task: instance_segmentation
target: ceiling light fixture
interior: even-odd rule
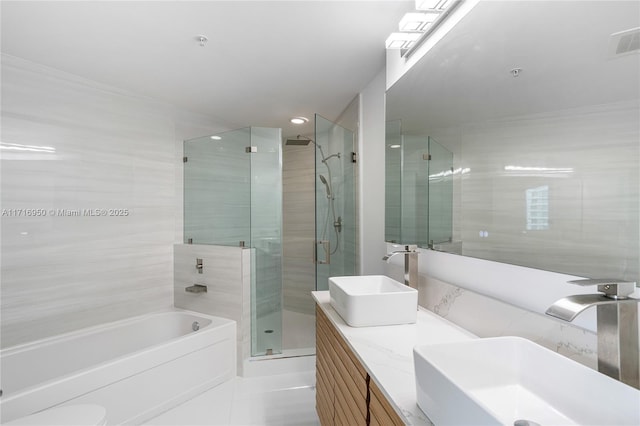
[[[305,123],[309,122],[309,119],[305,117],[301,117],[301,116],[299,117],[295,117],[290,119],[290,122],[297,125],[305,124]]]
[[[388,146],[390,147],[388,148],[394,149],[401,148],[401,145],[397,144],[393,144]]]
[[[440,12],[434,11],[427,12],[411,12],[404,15],[399,24],[399,31],[425,31],[428,26],[434,21],[435,21],[440,14]]]
[[[221,140],[222,138],[221,136],[213,135],[215,136],[210,136],[210,139],[215,140]]]
[[[449,0],[415,0],[415,8],[418,10],[432,10],[437,9],[442,10],[446,9],[451,1]]]
[[[387,49],[407,49],[411,47],[420,37],[423,34],[419,32],[398,32],[390,34],[385,43]]]
[[[406,13],[399,23],[400,32],[391,34],[385,43],[387,49],[396,49],[400,50],[402,56],[408,58],[435,30],[446,18],[449,14],[461,4],[465,0],[416,0],[415,5],[417,11]]]

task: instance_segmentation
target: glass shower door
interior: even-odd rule
[[[354,275],[356,270],[356,208],[355,185],[355,164],[352,160],[354,133],[316,114],[315,118],[316,162],[316,234],[315,249],[316,271],[316,290],[328,290],[328,277],[335,276]]]

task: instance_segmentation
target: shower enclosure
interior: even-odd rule
[[[252,250],[250,311],[251,319],[251,354],[281,353],[281,314],[282,308],[281,275],[282,242],[281,129],[250,127],[184,141],[184,242],[188,244],[203,244],[242,247]]]
[[[185,141],[184,186],[184,243],[245,247],[252,252],[250,309],[251,337],[251,356],[293,356],[313,354],[315,350],[315,321],[311,290],[326,290],[328,276],[355,274],[356,261],[354,167],[352,161],[353,133],[317,115],[315,136],[294,138],[299,142],[292,144],[283,141],[280,129],[251,127]]]

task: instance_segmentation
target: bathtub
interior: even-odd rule
[[[14,347],[0,351],[0,383],[2,391],[0,410],[2,423],[55,406],[88,403],[99,404],[106,408],[108,424],[139,424],[236,375],[236,323],[231,320],[187,311],[176,310],[146,315],[93,327]]]

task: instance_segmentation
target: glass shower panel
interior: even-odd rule
[[[216,140],[209,136],[184,141],[184,243],[238,246],[240,241],[250,241],[250,163],[244,148],[249,145],[251,137],[251,128],[244,128],[215,135]]]
[[[250,166],[251,204],[250,213],[251,245],[255,259],[252,277],[257,277],[252,283],[252,356],[278,354],[282,352],[282,184],[282,162],[281,129],[251,127]]]
[[[335,276],[354,275],[356,270],[356,220],[355,197],[355,170],[351,155],[353,151],[354,133],[316,114],[315,120],[316,128],[316,223],[316,290],[328,290],[328,277]]]
[[[453,153],[449,151],[435,141],[433,138],[429,137],[429,152],[431,156],[431,160],[429,163],[429,186],[428,199],[429,219],[429,245],[431,248],[435,244],[447,243],[452,241],[453,225]]]

